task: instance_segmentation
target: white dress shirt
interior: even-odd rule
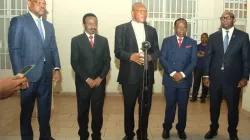
[[[222,29],[222,33],[223,41],[224,43],[224,39],[226,35],[226,31],[228,31],[228,37],[229,35],[228,43],[228,45],[230,41],[234,30],[234,27],[230,28],[229,30],[227,30],[223,28]]]
[[[90,42],[90,38],[88,37],[93,36],[92,40],[94,44],[94,40],[95,34],[91,35],[89,35],[85,30],[85,33],[87,36]]]
[[[38,23],[37,19],[40,19],[38,17],[31,12],[29,10],[29,12],[31,15],[37,26],[38,28]],[[43,22],[42,17],[40,17],[42,29],[43,31],[44,40],[45,38],[45,30]]]
[[[131,21],[133,29],[135,34],[138,47],[138,51],[139,53],[143,51],[141,50],[142,44],[142,42],[144,42],[146,38],[145,37],[145,31],[144,24],[142,23],[138,23],[134,21]]]

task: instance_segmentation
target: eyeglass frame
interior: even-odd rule
[[[235,19],[234,18],[234,16],[225,16],[223,17],[218,18],[222,21],[225,20]]]
[[[39,2],[36,0],[32,0],[32,1],[35,5],[39,5],[40,7],[40,5],[47,6],[47,5],[46,1],[45,3],[41,2]]]
[[[138,10],[134,9],[133,11],[135,11],[141,13],[147,13],[147,10]]]

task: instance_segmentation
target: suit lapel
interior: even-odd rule
[[[44,43],[45,45],[46,41],[48,41],[49,33],[49,27],[46,21],[43,20],[43,23],[45,31],[45,37]]]
[[[87,49],[93,50],[88,37],[84,31],[83,36],[83,40],[82,40],[85,45],[83,46]],[[94,48],[95,46],[95,41],[94,43]],[[86,44],[86,48],[85,46]]]
[[[186,48],[183,46],[185,46],[187,38],[185,35],[183,38],[183,40],[180,48]]]
[[[148,34],[149,32],[147,27],[147,23],[144,23],[145,36],[145,41],[146,41],[150,40],[148,38]]]
[[[178,44],[176,35],[173,35],[172,38],[172,45],[170,46],[178,48]]]
[[[237,31],[236,27],[233,32],[228,46],[225,54],[226,54],[231,50],[233,46],[236,46],[234,44],[236,43]]]
[[[30,29],[32,31],[39,41],[39,42],[43,44],[44,43],[41,36],[37,26],[31,15],[28,13],[27,16],[27,22],[28,26]]]
[[[133,44],[135,45],[132,45],[136,48],[133,48],[137,51],[135,52],[139,52],[138,47],[138,46],[136,38],[134,30],[131,22],[129,22],[128,27],[127,33],[128,37],[128,39],[129,37],[132,43]]]
[[[98,45],[99,39],[99,38],[97,34],[95,34],[94,41],[94,48],[93,49],[95,50],[99,48],[99,43]]]
[[[217,38],[218,45],[220,48],[219,49],[222,54],[224,54],[224,50],[223,39],[222,31],[218,31],[220,32],[218,33],[216,38]]]

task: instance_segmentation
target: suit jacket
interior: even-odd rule
[[[18,74],[21,69],[28,65],[34,64],[37,66],[26,75],[30,82],[35,82],[39,80],[41,76],[42,72],[45,66],[45,72],[48,77],[52,79],[52,71],[54,66],[60,68],[60,63],[57,46],[56,44],[55,37],[54,29],[53,25],[45,20],[43,20],[45,31],[45,40],[43,40],[40,34],[37,26],[29,12],[27,14],[20,16],[12,18],[9,29],[8,42],[9,51],[13,69],[14,74]],[[44,64],[44,60],[46,60],[45,62]]]
[[[105,79],[107,74],[108,74],[110,67],[110,60],[111,62],[109,47],[107,38],[104,37],[97,34],[95,34],[94,41],[94,48],[91,47],[89,39],[85,33],[79,35],[72,38],[71,43],[71,63],[72,67],[75,72],[76,76],[76,81],[83,82],[84,82],[84,84],[88,77],[94,79],[100,76],[100,78]]]
[[[197,45],[196,41],[186,36],[184,38],[182,42],[182,44],[180,48],[178,46],[177,37],[178,36],[174,35],[163,40],[161,51],[162,53],[160,59],[160,63],[162,66],[164,70],[163,79],[163,85],[174,86],[172,87],[181,88],[190,88],[192,85],[192,72],[195,66],[196,66],[197,56]],[[183,72],[186,76],[182,81],[178,83],[174,81],[170,75],[173,71],[179,72]]]
[[[144,67],[137,64],[137,63],[130,61],[130,56],[134,53],[138,53],[138,46],[136,38],[131,22],[130,22],[123,24],[116,27],[115,34],[115,55],[120,61],[120,68],[117,81],[121,84],[136,84],[141,79],[143,75]],[[154,82],[154,66],[152,61],[156,60],[159,58],[160,54],[158,43],[158,37],[155,28],[145,24],[144,26],[145,28],[146,41],[150,41],[151,47],[148,51],[148,54],[151,55],[152,59],[153,60],[149,62],[148,74],[148,78],[149,84],[153,84]]]
[[[210,81],[212,85],[217,85],[223,83],[218,83],[222,80],[224,84],[231,86],[237,86],[239,81],[242,79],[249,79],[249,45],[250,47],[248,34],[239,30],[235,28],[233,32],[232,36],[225,54],[224,53],[223,42],[222,31],[219,31],[214,33],[210,35],[208,42],[208,47],[206,51],[205,59],[205,63],[204,76],[209,76]],[[221,76],[221,67],[223,62],[224,64],[224,77],[225,79],[221,79],[220,74]]]

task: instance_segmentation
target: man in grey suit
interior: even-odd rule
[[[78,119],[79,129],[78,133],[80,137],[80,140],[87,140],[89,136],[88,128],[88,124],[89,118],[88,119],[90,104],[91,104],[92,121],[91,125],[92,131],[92,140],[101,140],[101,130],[103,122],[103,107],[105,94],[106,82],[106,77],[109,71],[110,67],[110,60],[111,62],[109,47],[107,38],[104,37],[97,34],[98,21],[96,16],[92,13],[88,13],[83,16],[83,25],[85,32],[79,35],[72,38],[71,45],[71,63],[72,67],[75,72],[75,80],[77,100],[78,114]]]
[[[60,79],[60,64],[57,46],[56,44],[55,37],[54,28],[52,24],[42,18],[46,11],[46,0],[28,0],[27,4],[29,9],[28,13],[24,15],[12,18],[9,29],[8,44],[14,74],[17,74],[23,68],[28,65],[33,64],[37,66],[26,75],[26,76],[29,81],[29,88],[21,91],[21,109],[20,122],[21,134],[22,140],[33,140],[33,132],[31,124],[31,119],[35,101],[37,98],[38,114],[38,118],[40,134],[40,140],[54,140],[51,136],[50,121],[51,107],[52,85],[52,80],[57,83]]]

